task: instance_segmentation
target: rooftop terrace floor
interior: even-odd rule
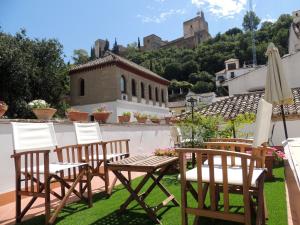
[[[118,185],[114,190],[112,196],[108,198],[96,188],[102,185],[96,177],[93,182],[93,208],[88,208],[86,204],[82,202],[74,202],[67,205],[62,211],[56,221],[57,224],[70,224],[117,225],[126,224],[137,225],[144,224],[154,224],[147,216],[145,212],[134,202],[130,204],[129,209],[124,214],[120,214],[116,211],[129,195],[127,191],[122,185]],[[283,165],[274,169],[275,180],[265,182],[265,192],[269,216],[268,225],[288,225],[288,220],[286,202],[284,171]],[[170,202],[169,207],[164,208],[159,211],[159,217],[164,225],[175,225],[180,224],[181,213],[180,212],[180,207],[175,207]],[[22,224],[44,224],[43,207],[43,200],[39,200],[35,205],[33,210],[29,211],[30,214],[26,217]],[[0,207],[0,224],[14,224],[14,202],[10,204]],[[177,180],[177,175],[168,175],[163,179],[163,183],[176,198],[180,201],[180,184]],[[146,201],[149,205],[153,205],[165,197],[157,188],[149,196]],[[242,199],[234,194],[230,199],[231,205],[240,205]],[[210,220],[203,218],[201,225],[207,225],[211,224]],[[216,224],[223,225],[232,224],[224,221],[216,221]],[[189,196],[188,202],[193,205],[197,203]],[[137,178],[132,182],[135,186],[141,178]],[[134,178],[143,174],[134,173]],[[191,216],[188,223],[192,224],[193,219]],[[53,205],[57,202],[53,198]],[[22,200],[28,202],[28,198]],[[71,200],[76,201],[75,197]],[[236,211],[236,208],[231,209]]]

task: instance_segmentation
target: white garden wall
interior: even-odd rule
[[[137,124],[129,125],[108,124],[104,125],[101,125],[102,136],[104,140],[121,139],[130,139],[130,154],[152,154],[156,148],[163,147],[167,147],[172,145],[170,137],[170,126],[166,125],[141,125]],[[10,158],[13,150],[12,133],[12,129],[10,123],[7,121],[2,121],[0,124],[0,174],[0,194],[3,193],[14,190],[15,186],[14,182],[15,174],[13,159]],[[59,146],[75,144],[75,136],[73,124],[68,122],[69,123],[55,123],[54,125]],[[56,156],[53,152],[51,156],[51,161],[56,161]]]

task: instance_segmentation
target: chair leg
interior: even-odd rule
[[[20,181],[17,180],[16,182],[18,183],[16,189],[16,194],[15,192],[16,196],[16,223],[20,223],[21,221],[21,195],[19,194],[20,188]]]
[[[50,216],[50,202],[51,204],[50,199],[50,178],[45,178],[45,224],[49,224]]]
[[[92,207],[93,203],[92,198],[92,190],[91,186],[92,174],[88,166],[86,169],[87,184],[88,198],[88,206],[91,207]],[[82,190],[82,182],[80,182],[81,188]],[[82,192],[81,194],[83,194]]]
[[[108,195],[109,191],[109,173],[108,169],[106,165],[104,165],[104,169],[105,183],[105,191]]]

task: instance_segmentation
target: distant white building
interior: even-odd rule
[[[241,94],[251,92],[259,91],[263,91],[265,87],[266,78],[267,72],[267,66],[265,65],[261,67],[239,76],[228,80],[223,83],[228,87],[229,96],[236,94]],[[285,75],[288,83],[291,88],[300,87],[300,51],[295,53],[286,55],[282,57],[282,61],[283,69]]]
[[[216,86],[218,87],[223,86],[227,86],[227,83],[224,83],[228,80],[238,77],[255,69],[251,66],[246,66],[245,63],[243,67],[240,67],[239,60],[237,59],[232,58],[225,61],[225,69],[222,70],[216,73]]]

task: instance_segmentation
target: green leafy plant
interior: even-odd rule
[[[145,114],[139,112],[135,112],[134,115],[135,118],[148,118],[148,116],[149,115]]]
[[[95,112],[97,113],[98,112],[111,112],[109,111],[108,111],[106,105],[102,105],[98,108],[97,108]]]
[[[45,100],[39,99],[31,101],[28,105],[31,109],[41,109],[50,108],[50,104],[48,104]]]
[[[150,119],[154,120],[158,120],[160,118],[156,115],[152,115],[151,114]]]
[[[129,116],[130,117],[131,116],[131,112],[124,112],[123,111],[122,116]]]

